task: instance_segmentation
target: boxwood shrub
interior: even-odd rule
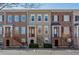
[[[45,43],[44,46],[44,48],[52,48],[52,44],[49,44]]]
[[[38,48],[38,44],[29,44],[29,48]]]

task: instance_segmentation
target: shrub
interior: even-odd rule
[[[44,44],[44,48],[52,48],[52,44]]]
[[[38,48],[38,44],[29,44],[29,48]]]

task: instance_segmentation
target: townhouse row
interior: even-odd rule
[[[52,44],[53,49],[54,47],[58,47],[62,48],[64,47],[68,47],[68,46],[70,42],[72,46],[76,48],[79,48],[79,10],[75,9],[59,9],[43,10],[28,9],[30,10],[25,9],[7,10],[9,9],[5,10],[1,10],[0,13],[0,47],[8,48],[9,47],[16,47],[25,46],[29,46],[29,44],[33,43],[38,44],[40,48],[42,48],[44,43],[51,44]]]

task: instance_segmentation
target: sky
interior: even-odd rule
[[[79,3],[40,3],[40,5],[38,9],[79,9]],[[14,7],[10,8],[10,9],[14,8],[12,9],[24,9],[23,5],[22,7],[21,5],[24,3],[20,3],[20,4],[19,3],[17,7]],[[37,4],[36,3],[36,5],[37,5]],[[37,8],[36,7],[36,9],[37,9]]]
[[[51,9],[51,8],[56,9],[79,9],[79,3],[51,3],[47,4],[43,4],[41,7],[40,5],[40,8]]]

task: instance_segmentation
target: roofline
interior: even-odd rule
[[[1,10],[1,12],[4,11],[18,11],[16,10],[21,11],[27,11],[38,10],[43,10],[54,11],[79,11],[79,9],[34,9],[30,8],[32,9],[5,9]]]

